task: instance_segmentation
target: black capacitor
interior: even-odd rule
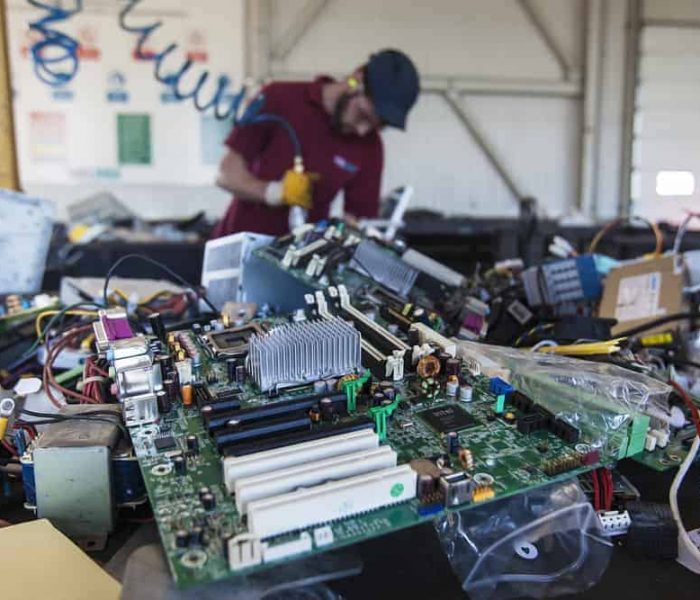
[[[189,542],[189,533],[185,530],[178,530],[175,534],[175,543],[178,548],[184,548],[188,546]]]
[[[385,388],[383,391],[384,395],[388,400],[392,401],[395,399],[396,395],[396,390],[393,386],[391,387]]]
[[[189,545],[202,545],[203,539],[203,535],[204,531],[202,527],[193,527],[189,533]]]
[[[375,392],[372,398],[372,402],[373,406],[380,406],[385,399],[384,393],[380,392]]]
[[[164,345],[167,341],[167,333],[160,314],[159,313],[156,313],[149,315],[148,320],[154,334]]]
[[[176,456],[172,459],[172,463],[176,474],[182,476],[186,475],[187,469],[187,464],[185,458],[182,456]]]
[[[238,365],[238,361],[234,358],[226,359],[227,376],[229,383],[236,381],[236,368]]]
[[[157,355],[161,353],[162,351],[162,344],[160,340],[154,339],[149,342],[149,348],[151,352],[153,355]]]
[[[198,494],[200,501],[201,501],[203,496],[207,494],[211,494],[211,490],[208,486],[204,486],[199,489]]]
[[[189,453],[195,455],[199,453],[199,441],[196,435],[191,434],[186,436],[186,446]]]
[[[322,419],[325,421],[331,421],[333,417],[334,411],[334,407],[333,403],[331,399],[327,397],[320,399],[319,405]]]
[[[195,323],[192,325],[192,329],[196,334],[200,334],[202,330],[202,327],[200,323]]]
[[[170,400],[166,391],[161,390],[156,392],[157,405],[159,413],[162,414],[169,413],[171,409],[172,405]]]
[[[449,454],[457,454],[459,450],[459,438],[457,432],[449,432],[447,435],[447,450]]]
[[[239,385],[243,385],[246,381],[247,377],[247,371],[245,365],[237,365],[235,369],[235,380]]]
[[[424,498],[429,497],[435,493],[436,489],[436,481],[434,477],[428,474],[422,474],[418,476],[417,487],[417,491],[419,498]]]
[[[451,359],[451,355],[445,352],[442,352],[437,355],[440,363],[440,371],[443,375],[446,371],[447,363],[447,361]]]
[[[420,340],[419,333],[417,329],[409,329],[407,336],[407,341],[409,346],[413,346],[420,345]]]
[[[169,374],[172,369],[172,359],[168,355],[160,354],[155,358],[156,365],[157,363],[160,367],[161,375],[162,379],[167,379]]]
[[[201,496],[201,501],[203,506],[205,510],[213,510],[216,506],[216,497],[212,493],[208,493]]]
[[[453,358],[449,358],[446,362],[445,368],[445,372],[446,376],[459,376],[460,372],[460,363],[459,359]]]

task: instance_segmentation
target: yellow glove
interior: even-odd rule
[[[313,205],[313,183],[319,179],[318,174],[293,169],[289,169],[285,174],[282,180],[269,183],[265,192],[265,200],[268,205],[275,206],[283,205],[290,206],[299,206],[306,210],[310,210]]]

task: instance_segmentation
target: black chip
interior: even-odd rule
[[[164,436],[155,439],[154,443],[156,450],[161,451],[171,449],[176,447],[176,442],[174,436]]]
[[[463,409],[456,405],[444,405],[421,412],[418,416],[424,420],[429,426],[440,433],[445,433],[468,428],[477,424],[477,421]]]

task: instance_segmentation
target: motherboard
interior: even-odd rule
[[[454,342],[414,316],[388,322],[378,311],[358,310],[344,285],[307,295],[304,313],[255,319],[233,329],[217,321],[169,333],[153,318],[153,335],[132,334],[123,312],[103,311],[94,326],[97,345],[110,365],[171,572],[180,588],[263,570],[285,561],[335,549],[435,519],[449,511],[465,509],[586,472],[617,460],[620,450],[589,445],[585,432],[562,420],[498,376],[486,374],[458,357]]]

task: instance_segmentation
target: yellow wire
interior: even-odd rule
[[[175,295],[175,292],[168,290],[160,290],[151,294],[137,303],[138,306],[143,306],[150,303],[157,298],[164,296],[170,296]],[[112,292],[122,298],[127,304],[130,300],[129,296],[122,290],[118,288],[114,288]]]
[[[562,354],[570,356],[583,356],[604,355],[616,352],[621,349],[619,343],[627,338],[618,338],[606,341],[576,344],[553,346],[543,346],[536,351],[544,353]]]
[[[59,314],[62,311],[56,310],[48,310],[38,314],[35,321],[35,330],[37,338],[40,338],[42,334],[41,325],[41,321],[48,316]],[[93,311],[81,310],[77,309],[67,311],[63,314],[71,316],[97,316],[97,312]]]

